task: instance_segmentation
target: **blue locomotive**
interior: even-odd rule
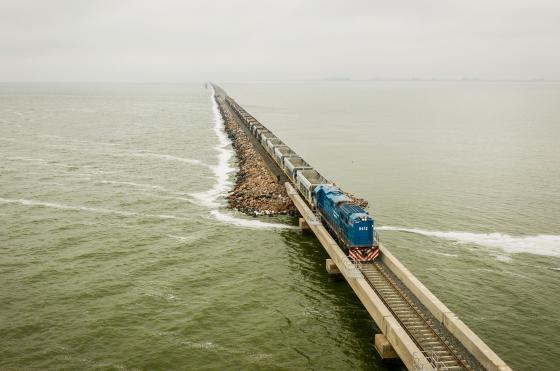
[[[353,260],[360,261],[371,261],[377,256],[379,252],[377,243],[374,232],[374,221],[366,211],[356,204],[337,187],[329,184],[323,184],[315,187],[313,191],[313,198],[317,209],[323,219]]]
[[[255,136],[277,164],[287,175],[310,206],[317,210],[328,228],[351,259],[355,261],[372,261],[378,256],[379,252],[378,238],[374,230],[374,221],[364,209],[356,204],[339,189],[306,162],[248,113],[231,98],[226,96],[226,101],[235,112],[250,132]]]

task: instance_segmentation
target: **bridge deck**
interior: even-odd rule
[[[337,265],[340,271],[370,314],[380,329],[386,336],[400,358],[408,369],[431,370],[431,365],[419,346],[404,327],[383,298],[377,292],[384,292],[386,300],[395,295],[390,292],[391,287],[388,281],[379,274],[375,274],[376,268],[369,264],[354,265],[347,257],[319,220],[291,184],[287,182],[285,185],[290,197],[331,258]],[[410,318],[409,322],[412,327],[414,318]],[[416,317],[415,323],[421,322]]]
[[[448,339],[449,335],[443,333],[442,329],[435,326],[432,320],[423,309],[418,306],[408,293],[404,292],[386,271],[387,269],[382,263],[377,262],[362,264],[359,269],[372,286],[374,290],[386,305],[404,329],[437,369],[454,370],[469,370],[476,369],[465,359],[464,351],[458,349],[452,345]]]

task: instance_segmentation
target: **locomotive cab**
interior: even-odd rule
[[[371,247],[373,244],[373,236],[374,232],[373,223],[373,219],[363,210],[356,210],[357,205],[353,204],[345,204],[341,206],[341,214],[344,215],[347,222],[347,237],[349,245],[355,247]]]

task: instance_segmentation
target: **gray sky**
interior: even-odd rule
[[[209,0],[205,1],[151,0],[0,0],[0,81],[162,81],[177,82],[211,80],[288,80],[345,77],[356,79],[381,78],[418,78],[560,79],[560,3],[556,0],[471,0],[465,1],[443,0],[396,0],[332,1],[328,0],[236,1]]]

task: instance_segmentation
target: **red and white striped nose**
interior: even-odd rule
[[[357,247],[349,249],[349,258],[354,261],[360,261],[362,262],[375,260],[379,255],[379,248],[376,246],[368,248],[361,248]]]

